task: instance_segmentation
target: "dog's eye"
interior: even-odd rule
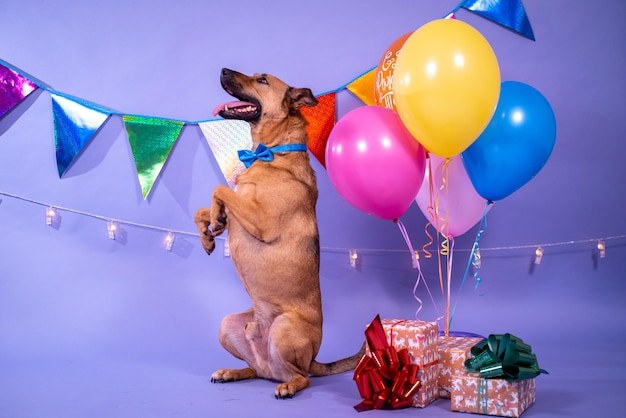
[[[259,83],[266,84],[268,84],[268,80],[265,77],[261,76],[262,77],[258,77],[256,81]]]

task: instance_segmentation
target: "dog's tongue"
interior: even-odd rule
[[[229,102],[221,104],[216,107],[213,112],[213,116],[217,116],[221,110],[231,109],[243,107],[254,106],[252,103],[240,101],[231,101],[233,102]]]

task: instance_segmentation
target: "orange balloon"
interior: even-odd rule
[[[392,87],[394,68],[395,70],[395,62],[400,50],[405,42],[413,32],[409,32],[394,41],[381,58],[375,75],[375,84],[374,97],[376,105],[386,107],[395,111],[396,107]]]

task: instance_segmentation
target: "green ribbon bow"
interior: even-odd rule
[[[532,352],[531,346],[525,343],[519,338],[508,333],[503,335],[490,335],[471,348],[471,353],[473,357],[465,361],[465,367],[468,372],[479,372],[482,378],[503,378],[508,382],[533,378],[542,373],[548,374],[548,372],[539,368],[536,357]]]

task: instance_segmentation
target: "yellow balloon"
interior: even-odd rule
[[[481,134],[491,120],[498,102],[501,82],[499,66],[494,52],[488,42],[475,28],[464,22],[452,19],[439,19],[428,23],[419,28],[406,40],[399,53],[394,72],[393,91],[399,116],[408,130],[428,151],[443,157],[451,157],[460,154]]]

